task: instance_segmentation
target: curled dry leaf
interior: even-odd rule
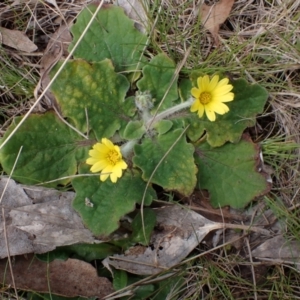
[[[4,223],[2,214],[0,213],[0,259],[8,256],[4,232],[6,233],[9,245],[10,255],[17,255],[31,253],[44,253],[52,250],[59,246],[69,245],[83,242],[88,243],[92,243],[96,242],[89,230],[85,228],[79,216],[73,209],[71,204],[73,200],[75,193],[71,192],[61,192],[54,189],[50,189],[39,187],[33,187],[17,185],[14,181],[4,177],[0,178],[0,191],[1,195],[8,180],[8,186],[4,194],[0,207],[0,212],[3,208],[5,220]]]
[[[79,296],[88,297],[97,297],[101,299],[113,292],[112,283],[106,278],[102,277],[98,277],[96,269],[91,264],[75,259],[69,259],[65,261],[57,260],[47,263],[40,261],[32,255],[27,255],[26,257],[22,256],[15,257],[12,269],[15,281],[15,287],[18,289],[37,292],[54,294],[69,297],[75,297]],[[0,282],[6,285],[13,285],[10,270],[7,266],[7,259],[5,259],[0,261]]]
[[[206,29],[210,31],[213,36],[215,40],[215,44],[219,46],[219,40],[218,33],[220,25],[223,24],[228,17],[231,11],[234,1],[235,0],[220,0],[219,2],[211,6],[207,6],[204,2],[200,9],[200,15],[201,21]]]
[[[152,236],[148,247],[136,246],[129,249],[125,255],[115,255],[105,259],[103,262],[104,266],[111,265],[118,269],[122,269],[135,274],[144,275],[152,275],[168,269],[179,263],[200,243],[207,234],[213,230],[224,228],[237,228],[242,229],[242,226],[213,222],[198,214],[185,208],[177,206],[168,206],[162,208],[156,209],[157,225]],[[257,228],[251,226],[251,230],[256,231]],[[262,233],[267,234],[269,233],[261,229]],[[248,226],[243,226],[243,229],[248,229]]]

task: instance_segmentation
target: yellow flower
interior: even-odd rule
[[[194,87],[192,88],[191,93],[195,100],[190,109],[192,113],[198,111],[198,115],[201,119],[205,111],[207,118],[211,121],[215,121],[216,117],[215,113],[222,115],[229,111],[229,107],[222,102],[231,102],[234,98],[234,93],[230,92],[234,87],[229,83],[229,79],[225,78],[219,81],[219,75],[214,75],[210,82],[208,74],[202,77],[198,77],[197,82],[198,88]]]
[[[127,166],[126,162],[122,159],[122,155],[119,146],[114,145],[111,141],[105,138],[102,138],[101,143],[96,143],[93,147],[89,152],[90,157],[86,161],[87,164],[92,165],[91,172],[95,173],[101,171],[100,180],[104,181],[110,176],[111,181],[116,184],[117,179],[122,176],[122,170],[126,170]]]

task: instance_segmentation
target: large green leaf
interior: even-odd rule
[[[264,174],[258,171],[258,165],[260,162],[259,151],[259,147],[248,138],[244,138],[239,143],[235,144],[228,143],[221,147],[217,148],[213,148],[206,142],[201,144],[196,148],[195,159],[199,169],[197,176],[199,189],[206,189],[209,191],[211,204],[215,207],[222,207],[228,205],[235,208],[243,208],[252,200],[259,196],[263,195],[269,192],[270,187]]]
[[[146,138],[141,145],[135,145],[135,155],[133,158],[133,163],[143,170],[143,179],[157,184],[168,190],[175,190],[183,195],[188,196],[191,194],[196,184],[196,175],[197,169],[195,165],[193,156],[194,148],[191,144],[187,143],[184,135],[179,138],[183,131],[181,128],[163,135],[160,135],[152,139]],[[169,152],[166,157],[162,160],[168,151]]]
[[[75,50],[74,55],[75,58],[81,58],[93,62],[97,62],[107,58],[111,59],[115,67],[116,71],[130,70],[134,70],[139,62],[146,61],[142,54],[146,43],[147,37],[136,29],[134,26],[134,22],[125,15],[122,8],[115,6],[108,5],[101,9],[93,22],[78,46]],[[76,23],[72,26],[71,31],[73,35],[73,40],[68,50],[71,50],[82,34],[96,9],[96,5],[92,4],[82,11],[78,17]]]
[[[124,100],[129,87],[129,83],[126,78],[122,75],[115,73],[111,61],[107,59],[98,63],[90,64],[82,60],[69,61],[51,87],[52,91],[55,95],[63,116],[68,117],[71,123],[78,129],[83,132],[92,129],[98,139],[111,137],[121,126],[121,122],[125,119],[130,120],[127,115],[128,105]],[[56,72],[60,64],[57,64],[52,73]]]
[[[107,236],[118,228],[120,218],[126,214],[134,210],[136,203],[141,203],[146,188],[146,184],[141,178],[139,172],[127,170],[120,179],[116,183],[112,183],[109,179],[104,182],[100,182],[99,176],[92,176],[75,178],[72,182],[74,188],[76,192],[76,196],[73,203],[73,207],[78,211],[82,218],[85,225],[96,235],[102,235]],[[145,194],[145,205],[151,204],[153,198],[155,198],[155,191],[149,186]],[[90,205],[85,204],[88,199]]]
[[[20,148],[23,147],[12,177],[23,184],[36,184],[76,174],[78,161],[83,161],[87,155],[86,141],[77,133],[65,124],[51,111],[43,115],[32,115],[27,118],[19,129],[4,146],[0,151],[0,160],[4,171],[8,174],[10,174]],[[16,126],[22,118],[17,117],[6,132],[2,140],[3,142]],[[71,179],[63,179],[49,185],[54,186],[60,184],[67,184]]]
[[[223,115],[217,115],[216,121],[212,122],[208,120],[206,115],[199,119],[196,113],[190,113],[189,117],[187,121],[190,125],[188,132],[188,137],[195,142],[206,130],[207,134],[207,140],[209,144],[215,147],[221,146],[228,141],[235,143],[238,142],[242,135],[243,131],[247,128],[255,125],[257,114],[262,113],[268,97],[267,91],[262,87],[256,84],[250,86],[244,79],[240,79],[231,83],[234,87],[233,91],[235,95],[234,101],[226,103],[230,110],[229,112]],[[181,89],[184,90],[187,83],[186,81]]]
[[[138,81],[137,85],[140,91],[143,92],[149,91],[155,100],[155,106],[160,104],[165,94],[169,87],[175,72],[176,66],[174,62],[164,54],[159,54],[152,59],[143,69],[143,78]],[[177,76],[175,80],[171,86],[161,106],[160,111],[161,111],[172,106],[174,101],[178,99],[177,80]]]

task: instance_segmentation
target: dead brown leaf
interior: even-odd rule
[[[0,33],[1,37],[0,41],[5,45],[21,51],[28,52],[32,52],[36,50],[37,50],[37,46],[22,32],[17,30],[12,30],[1,27],[0,28]]]
[[[59,246],[75,244],[80,242],[91,243],[97,242],[90,231],[84,227],[81,219],[72,207],[72,203],[75,193],[71,192],[61,192],[54,189],[49,189],[41,187],[34,187],[18,185],[13,180],[3,177],[0,180],[0,193],[1,195],[6,184],[8,185],[0,204],[0,258],[4,258],[8,256],[5,235],[6,232],[9,247],[10,255],[17,255],[31,253],[44,253],[52,250]],[[1,209],[3,208],[5,221],[2,218]]]
[[[252,251],[252,256],[258,259],[262,259],[265,258],[277,260],[297,262],[299,264],[300,243],[296,240],[292,241],[287,240],[283,235],[278,235],[266,241],[260,245]]]
[[[235,228],[258,231],[264,234],[268,234],[268,232],[258,228],[232,224],[219,223],[211,221],[199,214],[191,210],[174,205],[175,206],[168,206],[156,209],[157,225],[153,233],[148,247],[144,247],[138,246],[130,248],[124,255],[115,255],[107,258],[102,262],[106,266],[111,265],[116,268],[125,270],[129,272],[141,275],[149,275],[156,274],[162,271],[170,268],[181,262],[203,239],[208,233],[214,230],[226,228]]]
[[[51,292],[52,294],[61,295],[67,297],[74,297],[78,296],[89,297],[98,297],[101,299],[113,292],[112,284],[106,277],[98,277],[96,269],[91,264],[75,259],[69,259],[65,261],[59,260],[54,260],[48,264],[39,260],[32,255],[28,255],[26,258],[23,256],[18,256],[14,258],[14,262],[12,267],[16,288],[23,290],[45,293]],[[8,264],[7,259],[0,260],[0,282],[6,285],[13,285],[10,270],[7,265]]]
[[[201,6],[200,11],[200,17],[203,24],[206,29],[210,31],[214,38],[215,42],[215,43],[218,47],[219,43],[219,41],[218,32],[221,24],[223,24],[228,17],[231,11],[234,1],[235,0],[220,0],[219,2],[211,6],[206,5],[205,3]]]

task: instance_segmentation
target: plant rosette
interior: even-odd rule
[[[40,115],[34,114],[28,117],[16,132],[7,140],[10,134],[20,121],[21,117],[15,118],[2,139],[0,159],[4,171],[23,184],[41,184],[54,187],[71,183],[76,193],[73,206],[78,211],[87,227],[96,235],[109,235],[118,228],[120,218],[135,209],[136,203],[148,206],[157,197],[154,186],[159,186],[165,191],[174,191],[183,196],[189,196],[196,188],[209,190],[211,203],[215,207],[229,205],[236,208],[242,208],[255,198],[267,192],[269,188],[265,175],[258,172],[259,156],[259,147],[243,134],[246,128],[255,125],[257,115],[262,113],[268,96],[264,88],[258,85],[250,85],[243,79],[232,81],[217,74],[198,75],[194,81],[195,71],[190,78],[178,80],[175,63],[164,54],[158,54],[149,60],[143,55],[147,37],[134,28],[134,22],[126,17],[122,9],[113,5],[100,10],[92,24],[74,52],[74,58],[66,63],[51,87],[60,110],[60,118],[53,111]],[[73,37],[70,49],[76,44],[96,9],[96,5],[92,5],[83,10],[71,30]],[[63,62],[59,62],[52,70],[51,77],[57,72]],[[22,150],[16,162],[21,146]]]

